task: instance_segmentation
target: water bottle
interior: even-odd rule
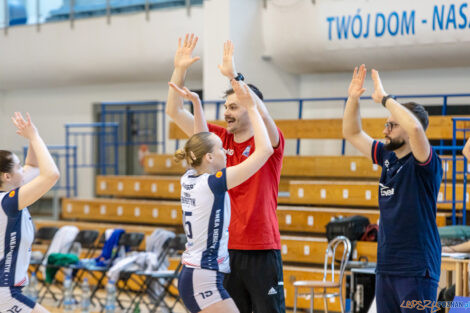
[[[31,275],[28,288],[29,292],[29,293],[28,297],[35,302],[37,302],[38,298],[38,282],[35,271]]]
[[[116,289],[114,280],[109,280],[107,285],[106,288],[106,298],[105,313],[114,313],[115,311],[116,290]]]
[[[90,311],[90,293],[91,295],[90,288],[87,277],[85,278],[82,283],[81,288],[81,312],[84,313],[89,313]]]
[[[71,312],[74,310],[73,289],[71,275],[67,274],[65,280],[64,278],[63,287],[63,294],[64,312]]]

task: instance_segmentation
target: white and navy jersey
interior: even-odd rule
[[[31,252],[31,248],[34,238],[34,226],[29,212],[27,208],[20,210],[18,208],[18,188],[9,192],[0,192],[0,287],[24,286],[28,283],[27,270],[30,262]]]
[[[227,192],[226,175],[226,170],[224,169],[213,175],[208,174],[204,174],[197,176],[197,172],[191,168],[181,177],[181,199],[183,214],[183,222],[187,240],[186,249],[182,257],[183,264],[191,268],[200,268],[219,271],[225,273],[230,273],[228,247],[228,228],[230,220],[230,199]]]

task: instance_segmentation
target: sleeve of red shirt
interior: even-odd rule
[[[208,125],[209,131],[215,134],[221,138],[222,139],[223,139],[227,136],[226,135],[227,132],[225,128],[220,126],[208,123]]]

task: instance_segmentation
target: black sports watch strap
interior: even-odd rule
[[[244,77],[241,73],[237,73],[237,76],[233,77],[232,79],[233,79],[237,81],[244,81]]]
[[[383,97],[382,100],[382,105],[385,107],[387,100],[390,99],[390,98],[395,100],[396,98],[392,95],[389,94],[389,95]]]

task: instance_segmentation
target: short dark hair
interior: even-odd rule
[[[429,117],[428,113],[425,108],[421,105],[414,102],[409,102],[401,104],[413,113],[415,117],[419,120],[424,130],[428,129],[429,121]]]
[[[262,100],[264,100],[264,97],[262,93],[257,87],[252,84],[248,83],[249,88]],[[234,94],[234,92],[233,88],[229,88],[231,89],[226,90],[224,95],[224,99],[225,98],[233,94]]]
[[[0,173],[11,173],[11,170],[12,172],[14,166],[13,153],[9,151],[4,150],[0,150]],[[3,183],[0,177],[0,187]]]

